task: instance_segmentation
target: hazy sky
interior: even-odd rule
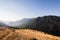
[[[0,22],[1,20],[4,21],[13,21],[18,20],[24,18],[28,18],[41,16],[48,15],[55,15],[60,16],[60,0],[0,0]]]

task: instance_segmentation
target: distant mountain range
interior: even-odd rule
[[[10,26],[8,25],[4,22],[0,21],[0,26]]]
[[[23,18],[23,19],[12,22],[2,21],[0,21],[0,26],[9,26],[16,27],[21,26],[28,23],[34,19],[35,18]]]
[[[28,23],[32,20],[34,19],[32,18],[22,18],[24,19],[13,22],[8,22],[7,24],[14,27],[17,27]]]

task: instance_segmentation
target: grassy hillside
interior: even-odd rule
[[[16,29],[4,27],[0,27],[0,40],[60,40],[60,37],[52,36],[54,35],[47,34],[43,32],[38,31],[29,29]]]

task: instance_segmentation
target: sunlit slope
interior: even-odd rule
[[[28,38],[31,37],[32,38],[36,38],[38,40],[60,40],[60,37],[53,36],[42,32],[33,30],[27,29],[19,29],[21,30],[16,30],[16,32],[17,32],[24,35]]]
[[[42,32],[33,30],[27,29],[16,29],[6,28],[2,27],[4,28],[0,28],[0,40],[36,40],[34,39],[39,40],[60,40],[60,37],[53,36]]]

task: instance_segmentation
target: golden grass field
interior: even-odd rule
[[[0,27],[0,40],[60,40],[60,37],[52,36],[54,35],[47,34],[43,32],[38,31],[29,29],[13,29],[15,30],[3,27]]]

